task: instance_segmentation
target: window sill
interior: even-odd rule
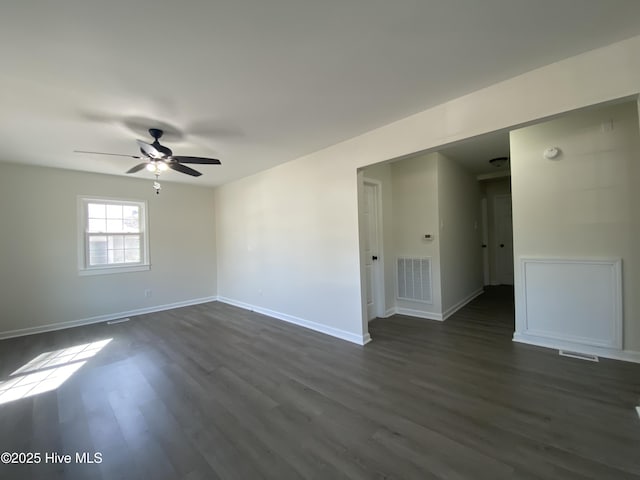
[[[124,273],[144,271],[150,270],[151,264],[138,264],[140,265],[122,266],[115,266],[85,269],[81,269],[77,272],[79,276],[88,276],[110,274]]]

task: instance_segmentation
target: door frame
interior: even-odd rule
[[[378,260],[373,263],[372,273],[374,273],[373,288],[374,297],[373,302],[375,318],[383,317],[385,313],[385,297],[386,293],[385,286],[385,270],[384,266],[385,260],[383,238],[383,223],[382,200],[382,182],[378,180],[366,177],[363,177],[363,186],[370,186],[374,187],[376,207],[376,221],[377,225],[376,232],[376,238],[378,246]],[[366,306],[366,286],[362,290]],[[367,320],[369,320],[367,312]]]

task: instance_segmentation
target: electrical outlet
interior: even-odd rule
[[[145,289],[144,294],[144,295],[146,298],[150,298],[152,295],[152,290],[150,289]]]

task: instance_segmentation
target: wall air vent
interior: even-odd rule
[[[431,258],[417,258],[399,257],[397,260],[397,299],[416,301],[427,303],[432,303],[432,286],[431,263]]]

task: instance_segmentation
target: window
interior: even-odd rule
[[[146,202],[141,201],[101,198],[79,197],[79,227],[80,232],[79,251],[79,271],[81,275],[85,275],[145,270],[149,269],[148,252],[148,241],[146,215]]]

